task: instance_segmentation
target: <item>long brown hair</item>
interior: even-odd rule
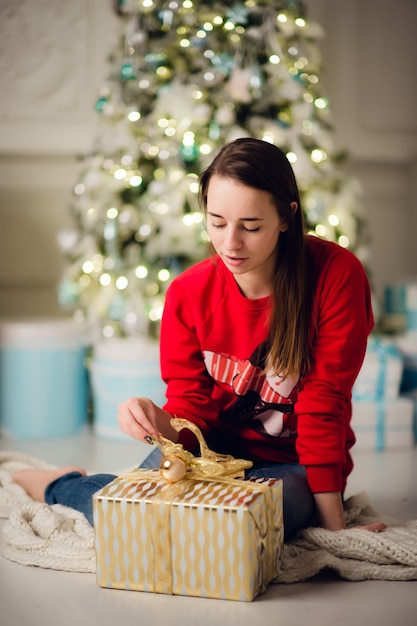
[[[290,374],[299,373],[304,374],[310,368],[312,357],[312,343],[311,334],[313,310],[314,276],[313,265],[305,239],[305,228],[298,188],[292,168],[284,153],[276,146],[268,142],[252,138],[240,138],[225,145],[217,154],[210,165],[201,173],[199,198],[202,206],[206,211],[208,187],[213,175],[232,179],[250,187],[269,192],[273,198],[280,217],[289,227],[286,231],[280,233],[272,294],[273,304],[270,320],[269,330],[267,367],[284,377]],[[299,207],[295,210],[290,206],[295,201]]]

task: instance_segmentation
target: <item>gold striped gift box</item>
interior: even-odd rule
[[[222,477],[206,479],[185,478],[174,484],[165,481],[159,471],[138,469],[118,478],[95,494],[94,505],[95,545],[97,566],[97,582],[101,587],[224,599],[250,601],[265,590],[269,583],[280,574],[283,546],[282,481],[267,479],[252,481]]]

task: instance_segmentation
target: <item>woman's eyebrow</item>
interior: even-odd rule
[[[254,217],[244,217],[239,220],[240,221],[264,221],[264,218]],[[224,217],[218,214],[209,211],[206,213],[212,217],[213,217],[221,219],[225,219]]]

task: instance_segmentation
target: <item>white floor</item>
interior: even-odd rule
[[[203,599],[104,589],[97,586],[94,575],[59,572],[24,566],[11,562],[0,556],[0,626],[33,626],[48,624],[63,626],[101,625],[148,626],[165,624],[171,626],[251,626],[255,623],[288,626],[394,626],[415,626],[417,622],[417,582],[346,582],[331,574],[325,574],[302,584],[286,585],[271,585],[267,592],[251,603]],[[417,519],[417,447],[409,449],[376,453],[361,451],[355,453],[355,469],[350,481],[347,495],[366,491],[374,507],[387,514],[403,519]],[[55,464],[75,463],[84,465],[88,470],[111,471],[133,467],[140,462],[149,448],[132,440],[116,441],[103,440],[90,433],[83,433],[63,440],[32,441],[0,439],[0,448],[24,452]]]

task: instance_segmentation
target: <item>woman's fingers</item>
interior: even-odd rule
[[[133,438],[145,441],[147,437],[158,437],[158,432],[155,426],[155,407],[151,400],[144,398],[131,398],[119,405],[118,420],[119,426],[122,431]]]
[[[374,523],[358,526],[356,527],[359,528],[370,531],[370,532],[374,532],[378,533],[383,531],[387,526],[384,523],[380,522],[376,522]]]

